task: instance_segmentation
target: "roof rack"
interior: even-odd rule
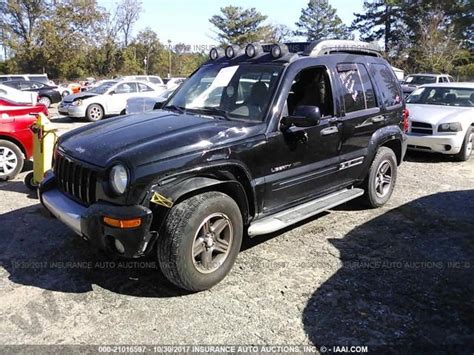
[[[380,47],[374,43],[369,43],[360,41],[350,40],[319,40],[311,43],[307,46],[303,52],[303,55],[314,57],[324,55],[338,53],[342,53],[359,54],[380,57],[382,56],[382,51]]]

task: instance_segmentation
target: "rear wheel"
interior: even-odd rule
[[[397,175],[397,160],[394,152],[390,148],[384,147],[380,147],[373,161],[368,175],[364,183],[365,193],[363,197],[365,204],[372,208],[381,207],[389,200],[393,192],[395,186]]]
[[[93,104],[89,106],[86,111],[86,118],[88,121],[95,122],[101,120],[104,116],[104,112],[103,108],[99,105],[95,104]]]
[[[229,272],[233,265],[240,250],[243,232],[242,219],[239,207],[234,200],[227,195],[219,192],[207,192],[190,198],[181,202],[172,208],[167,218],[162,236],[158,243],[157,250],[159,263],[164,275],[173,283],[179,287],[191,291],[199,291],[208,289],[220,282]]]
[[[472,127],[469,127],[466,133],[461,150],[456,156],[455,156],[457,160],[462,161],[466,161],[470,159],[472,153],[473,147],[474,134],[472,130]]]
[[[19,147],[15,144],[9,141],[4,140],[0,140],[0,180],[7,180],[15,178],[21,171],[23,167],[24,163],[24,158],[22,153]]]
[[[44,97],[40,97],[38,101],[41,105],[42,104],[48,108],[50,107],[51,103],[51,99],[49,97],[43,96]]]

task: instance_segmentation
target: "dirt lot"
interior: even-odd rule
[[[459,344],[461,352],[472,353],[474,349],[474,286],[473,279],[474,251],[474,159],[467,163],[455,163],[444,157],[410,154],[400,170],[395,193],[389,204],[378,210],[366,210],[352,202],[282,233],[246,242],[231,274],[221,284],[209,291],[196,294],[184,294],[164,280],[154,259],[136,263],[123,263],[92,251],[87,244],[57,220],[47,217],[37,200],[22,183],[25,172],[14,181],[0,183],[0,243],[1,253],[0,284],[0,344],[314,344],[317,348],[345,345],[366,345],[371,349],[387,343],[398,349],[410,344],[440,350]],[[62,130],[83,124],[64,119],[55,119]]]

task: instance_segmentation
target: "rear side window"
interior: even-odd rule
[[[146,85],[142,83],[138,83],[139,91],[140,92],[142,92],[155,91],[147,85]]]
[[[359,74],[358,68],[356,64],[340,64],[337,66],[338,74],[342,84],[344,105],[345,105],[345,112],[348,113],[356,111],[363,110],[366,108],[364,95],[362,83],[361,78]]]
[[[381,92],[383,104],[387,107],[396,105],[401,103],[401,97],[402,97],[398,83],[395,76],[392,71],[386,65],[382,64],[372,64],[375,71],[377,84]]]
[[[374,87],[367,70],[365,66],[362,64],[358,64],[358,67],[363,87],[366,104],[367,109],[376,107],[377,106],[376,101]]]

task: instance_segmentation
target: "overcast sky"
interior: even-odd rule
[[[160,39],[163,43],[170,40],[174,43],[182,42],[191,45],[205,45],[214,43],[213,27],[208,21],[210,17],[220,12],[220,8],[229,5],[241,6],[245,8],[254,7],[262,13],[268,16],[267,23],[277,24],[281,23],[293,28],[301,13],[301,9],[307,5],[308,0],[295,0],[289,1],[275,0],[149,0],[142,0],[143,8],[140,18],[134,29],[135,33],[144,28],[149,27],[158,33]],[[363,11],[363,0],[329,0],[330,4],[337,9],[337,13],[346,24],[350,24],[354,18],[353,13]],[[99,0],[99,4],[109,9],[116,5],[116,0]]]

